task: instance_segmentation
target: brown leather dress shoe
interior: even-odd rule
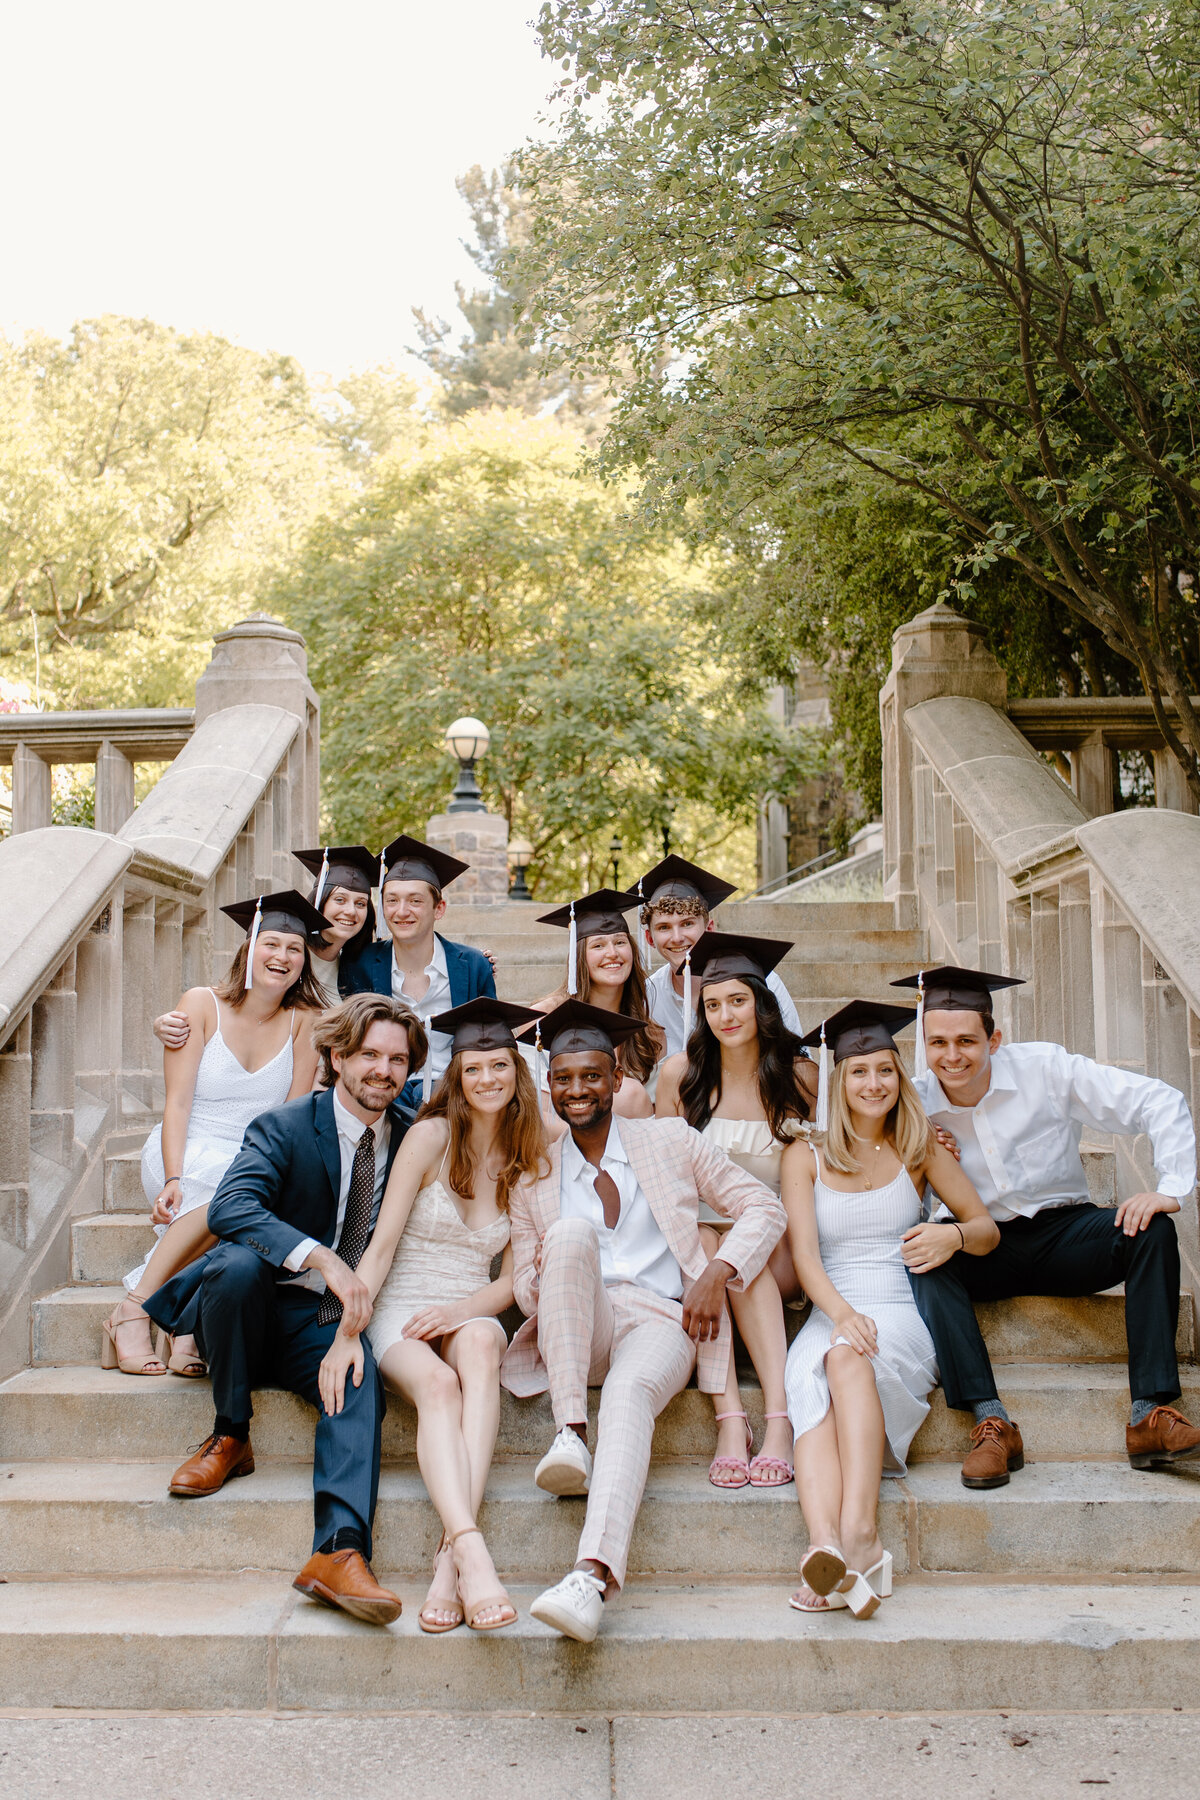
[[[244,1441],[230,1436],[211,1435],[174,1473],[168,1490],[171,1495],[186,1497],[208,1495],[218,1492],[228,1479],[253,1473],[255,1466],[253,1453],[249,1440]]]
[[[1140,1424],[1126,1426],[1127,1455],[1133,1468],[1140,1469],[1168,1466],[1178,1461],[1200,1455],[1200,1428],[1195,1427],[1173,1407],[1162,1405],[1155,1407]]]
[[[961,1479],[964,1486],[973,1489],[992,1489],[1008,1483],[1011,1471],[1020,1470],[1024,1465],[1023,1443],[1016,1423],[992,1416],[979,1421],[971,1432],[971,1449],[962,1465]]]
[[[298,1590],[367,1623],[388,1625],[401,1615],[402,1603],[398,1596],[378,1583],[365,1556],[359,1550],[348,1549],[327,1554],[314,1553],[291,1585]]]

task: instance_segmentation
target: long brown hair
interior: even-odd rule
[[[666,1045],[665,1033],[650,1017],[645,976],[636,941],[631,933],[626,931],[632,950],[632,966],[622,990],[617,1010],[628,1017],[645,1020],[645,1027],[622,1042],[617,1051],[617,1063],[624,1073],[645,1084],[662,1056]],[[577,943],[576,966],[577,998],[584,1003],[591,1003],[593,982],[587,962],[586,947],[588,939],[584,938]],[[551,1009],[568,999],[565,982],[550,1000]]]
[[[517,1051],[507,1050],[515,1063],[516,1089],[502,1116],[497,1137],[504,1162],[496,1181],[496,1199],[499,1210],[507,1212],[512,1188],[526,1176],[544,1177],[549,1171],[546,1136],[538,1096],[526,1063]],[[450,1135],[449,1176],[451,1189],[462,1195],[472,1194],[477,1165],[470,1143],[472,1110],[462,1085],[462,1052],[454,1054],[435,1092],[420,1110],[419,1119],[444,1118]]]
[[[301,974],[280,1000],[279,1011],[297,1007],[303,1010],[324,1011],[326,1004],[326,998],[313,973],[309,948],[305,941]],[[245,982],[248,959],[249,937],[238,948],[225,979],[212,990],[235,1011],[244,1003],[248,991]]]
[[[914,1087],[897,1051],[893,1058],[899,1077],[899,1097],[885,1119],[884,1136],[910,1174],[925,1162],[933,1132]],[[846,1095],[846,1070],[851,1058],[833,1066],[830,1082],[829,1105],[829,1127],[824,1140],[825,1157],[830,1168],[845,1174],[859,1173],[862,1166],[854,1150],[855,1139],[851,1124],[850,1108]]]

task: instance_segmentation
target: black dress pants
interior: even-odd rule
[[[965,1410],[997,1396],[996,1380],[974,1311],[974,1301],[1046,1295],[1080,1298],[1125,1282],[1125,1315],[1131,1397],[1136,1400],[1172,1403],[1180,1393],[1175,1347],[1180,1291],[1180,1260],[1174,1220],[1166,1214],[1154,1214],[1146,1230],[1129,1237],[1114,1226],[1115,1210],[1084,1204],[1043,1210],[1032,1218],[998,1222],[1001,1242],[986,1256],[970,1256],[961,1251],[932,1273],[909,1275],[916,1303],[933,1340],[948,1407]]]
[[[372,1524],[379,1485],[382,1422],[386,1405],[382,1380],[365,1333],[362,1339],[365,1365],[361,1387],[347,1379],[343,1412],[330,1416],[321,1408],[317,1370],[336,1334],[338,1323],[318,1324],[319,1293],[277,1281],[277,1270],[251,1249],[223,1241],[198,1264],[166,1284],[154,1298],[154,1312],[169,1330],[192,1329],[209,1367],[216,1413],[238,1423],[252,1417],[252,1387],[279,1386],[308,1400],[318,1411],[314,1451],[314,1550],[340,1527],[353,1527],[362,1533],[370,1556]]]

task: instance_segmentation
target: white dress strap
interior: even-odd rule
[[[816,1143],[810,1140],[809,1146],[813,1155],[817,1173],[817,1179],[823,1182],[819,1151]]]
[[[213,998],[216,1009],[217,1019],[217,1034],[223,1037],[221,1011],[220,1001],[215,989],[210,986],[207,990]]]

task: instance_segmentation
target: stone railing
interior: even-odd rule
[[[119,830],[135,809],[135,762],[170,762],[182,749],[193,731],[194,715],[190,708],[8,714],[0,716],[0,766],[12,765],[12,829],[13,835],[52,824],[52,769],[54,765],[93,764],[95,771],[94,828],[109,833]]]
[[[0,1377],[29,1360],[29,1296],[67,1278],[70,1219],[102,1206],[104,1153],[115,1132],[143,1135],[161,1102],[161,1064],[151,1032],[151,1021],[189,985],[211,981],[226,965],[240,935],[218,910],[224,903],[294,881],[293,844],[318,841],[319,711],[306,675],[303,639],[275,621],[258,616],[221,635],[197,688],[195,713],[174,760],[143,802],[113,831],[47,826],[28,828],[0,843],[0,916],[6,921],[0,956]]]
[[[1179,763],[1166,746],[1148,698],[1099,696],[1012,700],[1007,703],[1007,713],[1033,748],[1055,754],[1075,794],[1090,817],[1116,811],[1119,752],[1137,749],[1147,757],[1153,769],[1156,807],[1193,813],[1198,809],[1190,795]]]
[[[1180,1089],[1200,1117],[1200,930],[1193,901],[1200,884],[1200,818],[1162,807],[1093,816],[1018,728],[1005,705],[1003,673],[987,651],[977,626],[938,606],[895,633],[892,673],[882,693],[885,799],[885,893],[896,903],[898,923],[928,930],[930,963],[951,962],[1022,976],[1026,985],[996,996],[996,1021],[1010,1038],[1057,1040],[1076,1052],[1159,1077]],[[1119,1194],[1153,1184],[1146,1141],[1113,1141]],[[1194,1293],[1200,1284],[1195,1199],[1183,1208],[1181,1240]]]

